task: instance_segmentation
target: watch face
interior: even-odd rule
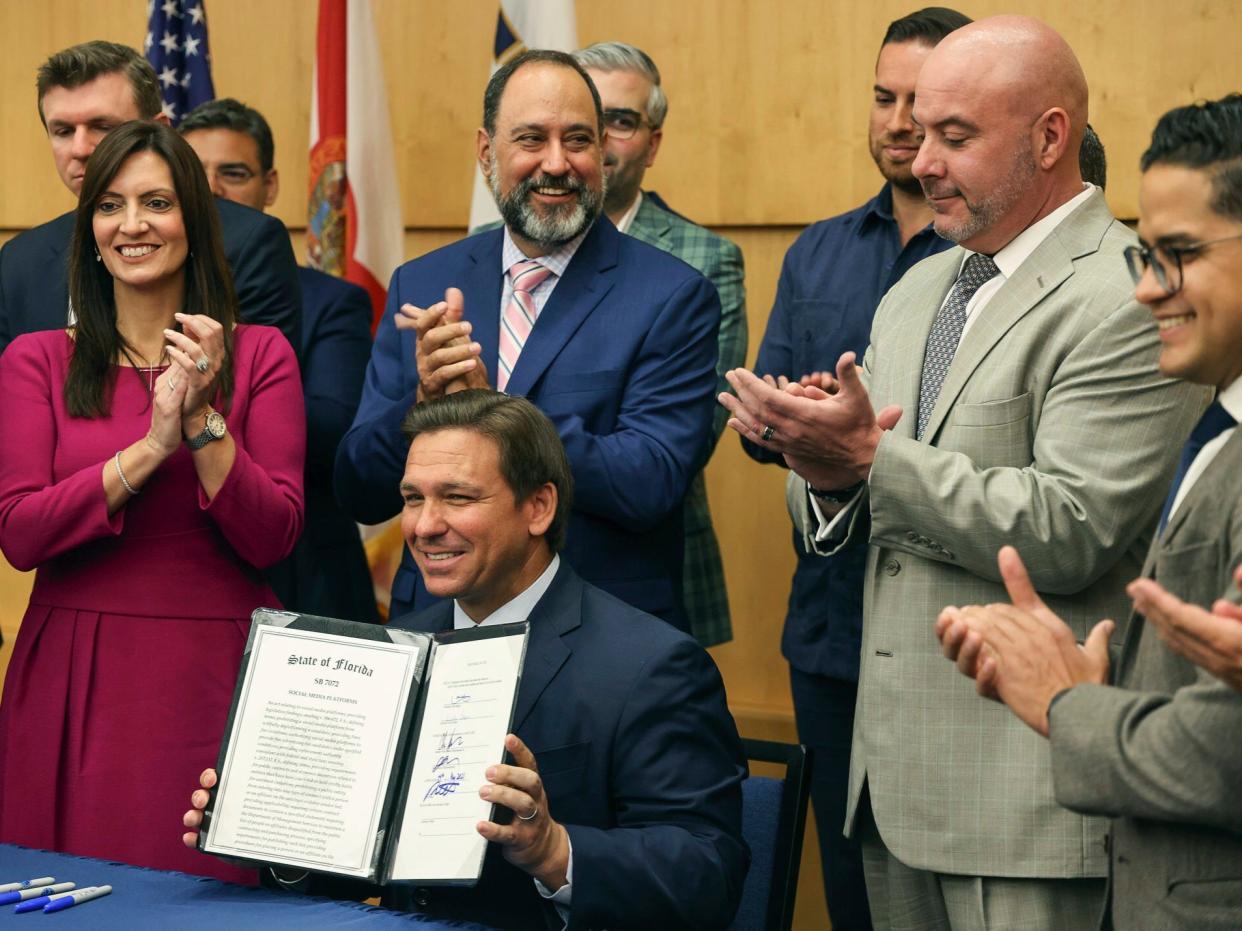
[[[222,414],[213,410],[207,415],[205,427],[214,439],[219,439],[224,437],[226,430],[226,421]]]

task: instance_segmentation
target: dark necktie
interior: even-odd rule
[[[1183,448],[1175,476],[1161,515],[1157,535],[1162,534],[1170,518],[1174,502],[1191,464],[1205,445],[1225,431],[1237,425],[1235,418],[1227,412],[1218,399],[1208,407],[1195,427]]]
[[[922,370],[916,438],[921,438],[935,406],[942,386],[959,343],[967,316],[966,309],[971,299],[980,287],[1000,272],[991,257],[976,252],[968,258],[946,301],[939,311],[928,336]]]

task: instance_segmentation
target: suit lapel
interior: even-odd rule
[[[530,633],[514,719],[513,730],[520,729],[542,694],[573,653],[562,639],[564,635],[580,626],[583,582],[562,560],[553,582],[530,614]]]
[[[553,581],[528,617],[530,632],[514,716],[513,730],[517,730],[529,715],[545,690],[573,653],[562,639],[562,635],[580,626],[583,583],[563,559]],[[454,601],[445,599],[403,621],[396,621],[397,626],[416,631],[434,634],[453,630],[454,621]]]
[[[906,364],[886,366],[886,376],[891,392],[876,408],[891,403],[900,405],[905,412],[894,429],[895,435],[913,438],[917,427],[922,365],[927,339],[939,308],[956,279],[964,253],[959,249],[953,249],[928,261],[938,262],[940,266],[928,272],[927,281],[920,281],[919,291],[935,296],[934,302],[913,301],[908,310],[903,309],[902,325],[892,328],[891,344],[884,351],[892,360],[909,360]],[[930,430],[925,434],[930,437]]]
[[[601,216],[583,240],[543,309],[521,352],[506,389],[511,395],[527,395],[555,358],[611,288],[613,283],[607,272],[616,266],[621,235],[606,217]],[[498,339],[499,318],[491,329]]]
[[[431,607],[404,618],[397,618],[390,622],[393,626],[425,633],[437,633],[451,630],[453,626],[453,600],[445,599],[435,603]]]
[[[1221,448],[1208,467],[1198,478],[1189,490],[1170,519],[1161,538],[1162,545],[1172,545],[1181,527],[1187,523],[1195,512],[1203,507],[1214,508],[1229,493],[1236,475],[1237,461],[1242,459],[1242,429],[1235,429],[1225,446]]]
[[[1054,229],[1001,287],[972,323],[957,349],[923,436],[930,442],[975,370],[1010,329],[1073,273],[1073,259],[1098,250],[1101,239],[1113,219],[1100,193],[1096,193]]]
[[[669,214],[658,207],[647,194],[643,198],[627,233],[642,241],[667,251],[671,251],[671,224]]]
[[[491,383],[495,384],[496,370],[498,363],[498,349],[500,318],[500,308],[504,271],[501,267],[502,257],[503,229],[497,229],[472,237],[478,241],[470,253],[465,279],[460,286],[465,296],[465,318],[473,324],[471,335],[482,347],[481,356]]]

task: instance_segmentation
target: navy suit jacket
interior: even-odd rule
[[[508,383],[507,393],[526,396],[551,418],[566,448],[575,483],[572,513],[563,557],[587,580],[629,603],[684,628],[687,624],[681,605],[683,535],[681,505],[693,474],[704,465],[710,449],[720,306],[714,286],[697,271],[673,256],[618,232],[604,217],[586,235],[539,317]],[[423,308],[442,300],[446,287],[459,286],[465,295],[465,311],[491,379],[496,366],[503,273],[501,267],[502,229],[473,236],[400,266],[389,285],[387,310],[378,330],[359,413],[337,456],[336,496],[357,521],[374,524],[396,515],[402,506],[399,488],[408,447],[399,429],[403,415],[416,401],[415,333],[397,330],[392,318],[404,302]],[[408,551],[393,583],[393,615],[431,603]]]
[[[275,326],[283,332],[296,352],[300,351],[301,305],[296,263],[287,232],[279,220],[241,205],[215,198],[221,222],[226,257],[233,274],[240,315],[245,322]],[[68,305],[68,254],[75,221],[72,211],[14,237],[0,249],[0,354],[16,336],[31,332],[62,328],[66,325]]]
[[[298,268],[302,298],[302,373],[307,422],[305,478],[306,515],[303,534],[290,556],[266,572],[270,583],[285,607],[304,613],[363,621],[378,621],[373,586],[358,528],[336,501],[331,480],[336,451],[357,410],[372,344],[370,325],[373,312],[368,293],[361,287],[315,269]]]
[[[718,670],[708,654],[690,637],[583,582],[563,560],[553,582],[530,615],[530,635],[512,728],[535,755],[552,817],[567,828],[573,852],[571,928],[726,928],[737,908],[750,856],[741,835],[741,783],[746,774],[745,760]],[[506,862],[494,844],[488,849],[480,885],[470,889],[389,887],[390,896],[409,896],[419,910],[440,917],[470,920],[508,929],[545,928],[553,907],[539,896],[529,875]],[[417,615],[396,620],[395,625],[431,632],[452,629],[453,603],[444,601]]]

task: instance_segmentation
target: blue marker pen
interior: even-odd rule
[[[24,913],[41,909],[52,901],[68,896],[74,895],[74,891],[67,891],[43,896],[18,903],[14,908],[14,913]],[[81,890],[75,890],[81,892],[96,888],[92,886]]]
[[[75,882],[63,882],[47,886],[0,894],[0,906],[25,901],[40,896],[76,889]]]
[[[54,877],[49,876],[27,880],[22,882],[14,882],[0,885],[0,893],[5,893],[35,887],[40,887],[53,884],[55,881]]]
[[[76,891],[65,897],[51,902],[43,908],[44,914],[60,911],[92,900],[109,894],[112,890],[112,885],[104,885]]]

